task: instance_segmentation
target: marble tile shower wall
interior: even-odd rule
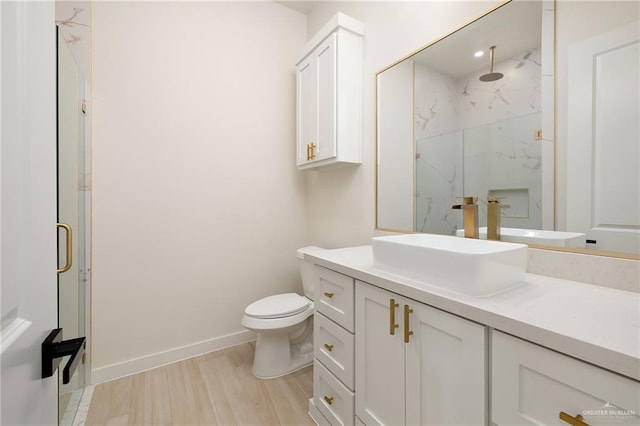
[[[416,160],[416,230],[423,232],[454,234],[462,225],[462,214],[449,208],[461,195],[474,195],[480,197],[481,225],[485,225],[486,201],[488,194],[504,197],[504,202],[512,206],[503,215],[503,226],[530,228],[541,228],[541,151],[539,142],[534,139],[534,130],[541,128],[541,62],[539,49],[531,49],[495,65],[495,71],[504,73],[503,79],[489,83],[479,81],[479,76],[488,71],[484,68],[470,75],[457,79],[415,63],[415,118]]]

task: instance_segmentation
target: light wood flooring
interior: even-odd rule
[[[102,384],[96,385],[85,425],[295,425],[316,425],[308,414],[308,401],[312,394],[312,366],[307,367],[289,375],[274,379],[264,380],[257,379],[251,372],[255,342],[250,342]]]

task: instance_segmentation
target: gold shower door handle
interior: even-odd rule
[[[66,263],[64,267],[56,269],[58,274],[63,273],[67,271],[71,268],[72,264],[72,229],[70,225],[63,223],[57,223],[56,226],[58,229],[63,228],[66,232]]]
[[[400,304],[396,303],[395,299],[391,298],[389,303],[390,315],[390,320],[389,329],[390,335],[395,335],[395,329],[400,327],[397,323],[396,325],[395,313],[395,309],[400,306],[398,305]]]
[[[413,331],[410,331],[409,320],[409,315],[414,312],[413,311],[408,305],[404,305],[404,341],[405,343],[409,343],[410,336],[414,334]]]

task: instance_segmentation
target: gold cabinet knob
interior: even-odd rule
[[[326,396],[323,397],[325,401],[326,401],[328,405],[332,405],[334,398],[329,396],[324,395]]]
[[[324,296],[328,298],[332,298],[334,295],[334,293],[332,292],[324,292]]]
[[[332,351],[334,347],[334,345],[332,344],[325,343],[324,346],[328,351]]]

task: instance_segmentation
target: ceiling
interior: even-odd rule
[[[464,77],[484,68],[489,69],[489,47],[496,45],[494,62],[497,63],[522,53],[528,49],[540,47],[541,39],[541,2],[527,1],[513,1],[483,17],[481,21],[476,21],[432,45],[413,56],[413,60],[428,67],[455,78]],[[477,58],[472,54],[480,49],[485,52],[484,56]]]
[[[316,1],[275,1],[278,3],[286,7],[304,14],[307,15],[318,2]]]

